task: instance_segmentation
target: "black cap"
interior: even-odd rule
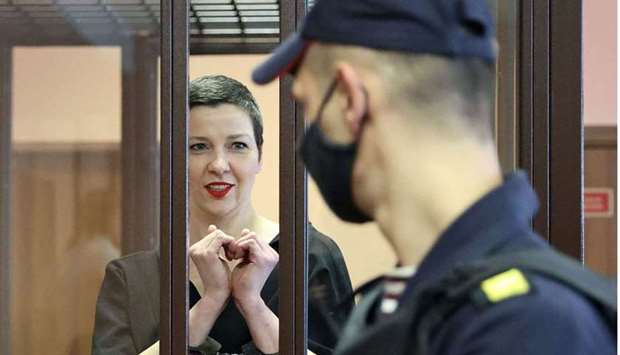
[[[307,16],[300,33],[293,34],[280,45],[267,60],[254,70],[252,78],[257,84],[265,84],[295,68],[303,58],[305,50],[312,41],[359,46],[394,51],[435,54],[455,58],[479,58],[492,63],[495,58],[494,38],[495,34],[493,20],[485,0],[319,0]]]

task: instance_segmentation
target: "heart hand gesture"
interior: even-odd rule
[[[266,281],[279,259],[278,253],[268,244],[263,240],[257,237],[256,233],[244,228],[239,239],[230,245],[231,253],[235,258],[240,258],[241,260],[232,271],[231,278],[231,285],[233,297],[236,303],[241,306],[247,303],[254,303],[260,300],[260,293]]]

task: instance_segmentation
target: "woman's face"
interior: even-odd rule
[[[222,104],[217,106],[197,106],[191,109],[189,125],[189,178],[190,204],[210,215],[217,217],[221,217],[233,215],[243,209],[251,206],[251,194],[256,175],[260,170],[261,164],[250,117],[246,112],[232,104]]]

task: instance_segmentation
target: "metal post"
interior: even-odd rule
[[[11,317],[11,279],[10,275],[11,247],[10,221],[11,217],[10,211],[11,205],[11,160],[12,122],[11,101],[12,67],[11,47],[0,45],[0,353],[10,355],[11,351],[11,337],[10,333],[11,325],[10,321]]]
[[[518,94],[516,99],[518,103],[519,149],[519,166],[528,172],[535,190],[540,200],[540,209],[533,221],[533,225],[537,232],[545,239],[549,240],[549,101],[549,0],[521,0],[520,5],[520,25],[518,79]]]
[[[533,222],[534,227],[542,236],[559,249],[583,261],[583,215],[582,211],[583,167],[582,72],[581,61],[582,1],[540,0],[521,0],[520,5],[520,49],[518,71],[518,93],[517,98],[519,114],[519,165],[530,173],[533,185],[540,199],[540,209]]]
[[[187,98],[188,86],[187,77],[189,46],[188,0],[162,0],[162,32],[161,53],[162,69],[161,92],[162,97],[161,177],[161,295],[160,354],[186,354],[188,341],[187,332],[188,286],[187,249],[188,245],[187,234],[187,136],[188,111]]]
[[[551,0],[550,15],[551,20],[550,33],[551,68],[550,79],[550,167],[550,224],[550,241],[552,245],[583,262],[584,258],[583,211],[583,129],[582,52],[582,0],[565,1],[559,0]]]
[[[280,198],[279,217],[281,238],[280,243],[279,279],[280,289],[279,318],[280,324],[279,353],[287,355],[301,355],[306,353],[307,342],[307,223],[306,178],[305,168],[295,153],[296,139],[304,132],[304,120],[291,94],[292,84],[291,78],[281,78],[280,83]],[[286,1],[280,0],[280,28],[281,40],[294,32],[305,14],[305,4],[304,0]]]
[[[513,171],[517,164],[517,140],[516,108],[517,104],[515,100],[516,90],[515,80],[518,50],[516,41],[518,30],[517,22],[518,10],[518,2],[512,1],[494,1],[497,11],[497,38],[500,49],[496,65],[497,78],[496,83],[496,138],[500,163],[504,174]]]

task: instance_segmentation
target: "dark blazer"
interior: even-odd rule
[[[148,348],[159,339],[160,275],[159,251],[154,250],[141,252],[116,259],[108,264],[98,299],[92,345],[92,355],[121,355],[138,354]],[[334,324],[342,326],[353,306],[351,283],[341,252],[332,240],[309,225],[308,232],[308,249],[309,283],[310,287],[320,289],[320,307],[310,307],[309,316],[309,348],[317,354],[330,354],[338,338],[330,332]],[[241,340],[251,342],[251,338],[243,319],[233,317],[237,312],[233,301],[229,303],[209,335],[217,339],[217,335],[238,334]],[[261,296],[274,313],[278,315],[278,266],[276,266],[264,286]],[[277,236],[270,245],[277,251],[279,238]],[[243,351],[253,344],[243,344]],[[231,325],[229,319],[240,319]],[[320,309],[323,313],[319,315],[313,310]],[[310,299],[313,293],[311,289]]]

